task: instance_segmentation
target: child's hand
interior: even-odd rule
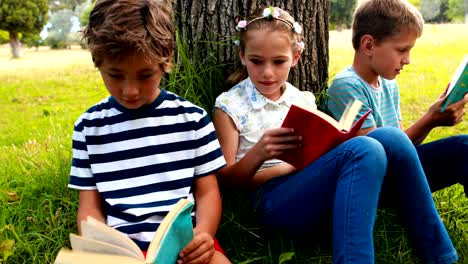
[[[194,231],[195,235],[191,242],[180,252],[179,257],[177,264],[205,264],[210,262],[215,252],[213,239],[208,233],[204,232],[197,232],[196,229]]]
[[[468,94],[466,94],[463,99],[455,103],[450,105],[446,108],[444,112],[440,112],[442,104],[443,104],[447,96],[444,96],[436,101],[430,108],[428,112],[430,122],[433,127],[442,126],[452,126],[457,124],[461,122],[465,113],[464,109],[466,104],[468,103]]]
[[[253,149],[263,160],[267,160],[275,158],[281,154],[286,150],[295,148],[300,147],[301,136],[294,135],[294,130],[291,128],[276,128],[265,131],[265,132],[261,138],[256,144]]]

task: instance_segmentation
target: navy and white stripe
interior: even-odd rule
[[[110,96],[92,107],[76,121],[73,136],[73,157],[69,184],[70,188],[82,190],[98,190],[103,200],[108,225],[129,235],[142,249],[146,249],[163,217],[181,197],[194,201],[192,187],[194,178],[206,176],[221,168],[225,163],[212,123],[204,110],[172,93],[163,90],[154,103],[135,110],[125,109]]]

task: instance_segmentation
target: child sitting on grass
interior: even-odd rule
[[[222,253],[214,238],[221,216],[221,201],[215,174],[225,163],[212,123],[204,110],[174,94],[159,88],[162,75],[169,71],[174,50],[174,33],[172,5],[170,0],[98,0],[90,14],[89,24],[84,31],[84,37],[87,41],[94,62],[110,95],[89,109],[76,120],[73,136],[73,156],[69,187],[79,190],[78,225],[89,215],[126,234],[138,244],[142,251],[146,251],[161,221],[181,197],[196,202],[194,217],[194,238],[180,253],[178,263],[230,263]]]
[[[313,236],[320,223],[331,215],[333,219],[333,263],[374,263],[373,230],[382,184],[394,180],[398,185],[389,185],[399,203],[403,218],[407,222],[418,251],[426,263],[451,263],[457,260],[457,254],[434,205],[429,187],[415,150],[409,139],[401,130],[392,128],[378,128],[367,137],[361,136],[350,139],[330,151],[301,170],[297,170],[289,164],[276,159],[283,151],[300,147],[301,138],[294,134],[293,129],[280,127],[292,103],[316,108],[315,97],[309,92],[302,92],[287,81],[290,69],[298,63],[304,46],[301,26],[284,10],[274,7],[256,10],[251,17],[238,23],[237,27],[240,31],[240,42],[239,55],[248,75],[234,75],[232,80],[239,82],[228,91],[220,95],[216,100],[214,112],[214,123],[227,164],[219,173],[219,180],[228,187],[249,188],[252,194],[252,204],[259,219],[265,225],[278,227],[293,235]],[[380,143],[381,138],[388,138],[392,140]]]
[[[372,112],[367,118],[359,134],[364,135],[380,127],[388,126],[403,129],[399,90],[395,79],[405,65],[410,64],[410,52],[423,29],[423,18],[417,9],[405,0],[369,0],[360,2],[354,14],[352,29],[352,43],[355,50],[353,64],[337,75],[327,91],[327,108],[336,119],[340,118],[348,102],[355,98],[365,103],[357,117],[361,116],[371,108]],[[459,135],[420,145],[433,128],[441,126],[451,126],[461,122],[464,115],[464,108],[468,100],[468,94],[462,100],[447,107],[445,111],[441,113],[441,107],[447,95],[442,94],[440,98],[413,124],[404,131],[416,146],[417,152],[432,191],[436,191],[457,183],[462,184],[465,188],[465,194],[468,198],[468,135]]]

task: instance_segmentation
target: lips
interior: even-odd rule
[[[275,84],[275,82],[273,81],[269,81],[267,82],[259,82],[263,85],[268,86]]]

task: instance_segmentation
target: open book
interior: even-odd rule
[[[282,160],[290,164],[299,170],[301,170],[330,150],[347,140],[357,135],[365,120],[371,111],[370,110],[360,117],[358,121],[352,125],[362,106],[362,102],[355,100],[347,106],[339,122],[325,113],[315,109],[306,109],[293,104],[283,122],[282,127],[294,128],[294,132],[302,137],[301,148],[289,150],[282,154],[278,159]]]
[[[138,264],[147,263],[170,264],[176,263],[179,253],[193,238],[193,229],[191,215],[193,203],[185,199],[180,199],[173,207],[160,224],[150,245],[147,251],[146,258],[140,249],[127,235],[122,233],[91,217],[81,223],[81,227],[82,235],[70,234],[70,239],[72,250],[65,249],[61,249],[54,263],[59,264],[88,264],[95,263],[104,264],[108,263],[119,264]]]
[[[454,73],[450,82],[447,92],[448,95],[446,99],[441,108],[441,112],[445,111],[448,105],[455,103],[461,100],[466,93],[468,93],[468,53],[458,67]]]

